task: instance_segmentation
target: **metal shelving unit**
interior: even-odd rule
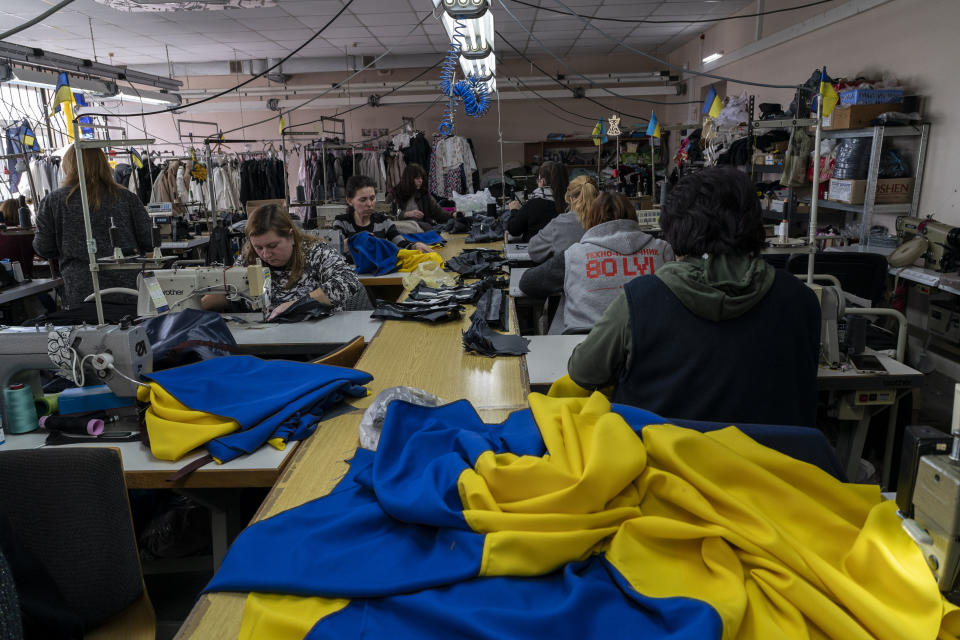
[[[930,123],[925,123],[920,125],[896,127],[877,126],[859,129],[822,131],[822,137],[826,139],[842,139],[868,137],[872,138],[869,167],[863,204],[849,204],[824,200],[818,201],[821,207],[861,214],[860,245],[867,246],[873,215],[877,213],[884,214],[902,214],[916,217],[920,196],[925,165],[925,157],[929,139]],[[875,201],[879,168],[884,141],[889,138],[915,138],[919,136],[912,198],[910,203],[894,204],[877,204]],[[799,200],[808,203],[809,198]]]

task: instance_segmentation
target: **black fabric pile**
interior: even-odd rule
[[[215,312],[187,309],[182,311],[170,313],[146,319],[142,323],[151,346],[155,371],[222,356],[239,353],[236,342],[225,321],[221,315]]]
[[[486,321],[488,325],[494,328],[505,331],[509,329],[509,305],[506,294],[500,289],[491,288],[485,290],[476,303],[476,310],[471,318],[475,316],[480,315]]]
[[[501,269],[508,261],[502,256],[500,251],[491,249],[467,249],[446,262],[446,269],[460,274],[465,277],[476,278],[499,274]]]
[[[480,314],[474,313],[472,317],[470,328],[463,333],[463,342],[465,350],[491,357],[499,355],[522,355],[529,352],[529,340],[521,336],[501,334],[494,331]]]
[[[475,243],[494,242],[502,239],[505,231],[504,224],[501,219],[482,215],[477,215],[472,218],[471,226],[467,237],[465,243]]]
[[[445,286],[434,288],[427,286],[422,280],[414,289],[409,292],[407,299],[412,301],[438,303],[447,303],[454,302],[460,304],[473,304],[480,296],[484,289],[483,281],[476,282],[453,287]]]
[[[297,300],[280,314],[273,318],[270,322],[281,323],[293,323],[308,320],[317,320],[331,316],[333,312],[330,305],[321,303],[307,296]]]
[[[378,300],[370,318],[389,320],[411,320],[435,323],[445,322],[459,319],[462,315],[463,307],[457,302],[436,302],[410,301],[391,303]]]

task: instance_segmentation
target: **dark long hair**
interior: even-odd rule
[[[406,166],[401,176],[399,183],[394,192],[396,202],[402,206],[406,201],[413,197],[427,193],[427,173],[421,165],[415,163],[411,163]],[[423,181],[419,190],[415,184],[415,178],[421,177]]]
[[[566,211],[567,207],[565,196],[569,181],[568,174],[565,165],[551,161],[547,161],[542,164],[538,173],[538,177],[544,179],[547,184],[551,189],[558,214]]]

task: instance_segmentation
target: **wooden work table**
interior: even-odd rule
[[[529,386],[523,357],[503,357],[491,358],[465,353],[462,344],[462,332],[468,328],[473,306],[467,305],[461,321],[435,325],[413,321],[385,321],[355,367],[371,373],[375,378],[368,386],[371,395],[349,402],[358,410],[322,422],[314,435],[300,445],[255,516],[255,522],[328,494],[347,472],[349,460],[359,445],[358,428],[362,412],[384,388],[401,385],[418,387],[449,401],[465,398],[471,401],[482,419],[489,423],[501,422],[513,411],[526,408]],[[176,636],[180,639],[235,639],[239,632],[247,594],[216,593],[201,596]],[[453,257],[466,247],[502,249],[502,243],[465,245],[462,235],[451,238],[440,252],[445,258]],[[511,301],[510,329],[516,330],[516,318]]]

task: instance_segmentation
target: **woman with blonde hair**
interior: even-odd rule
[[[528,250],[530,258],[533,262],[542,263],[557,254],[561,254],[569,247],[580,240],[585,231],[579,219],[579,212],[587,212],[598,194],[597,182],[591,177],[582,175],[572,179],[567,187],[565,199],[570,210],[560,214],[552,220],[530,240]]]
[[[245,226],[246,241],[238,263],[242,266],[255,264],[258,259],[270,269],[271,280],[270,301],[271,310],[270,319],[274,318],[298,301],[307,298],[339,310],[360,291],[361,287],[358,277],[338,252],[294,226],[289,214],[282,206],[270,204],[258,207],[250,215]],[[207,295],[202,302],[204,308],[216,310],[226,307],[226,298],[222,295]]]
[[[580,240],[546,262],[525,272],[520,280],[520,288],[527,296],[543,298],[562,293],[563,298],[548,333],[588,332],[600,319],[611,302],[621,293],[623,286],[637,276],[654,274],[666,261],[675,260],[674,252],[667,242],[652,237],[640,229],[633,204],[622,194],[602,193],[595,199],[589,209],[578,214],[585,232]]]
[[[42,200],[36,219],[36,232],[33,243],[36,253],[45,258],[58,260],[64,283],[64,303],[67,308],[79,306],[93,291],[75,151],[72,145],[64,155],[62,163],[64,174],[63,185]],[[83,149],[83,159],[85,182],[88,197],[92,234],[96,242],[98,258],[111,257],[114,252],[110,229],[115,226],[119,245],[125,254],[147,253],[153,250],[150,219],[140,199],[134,194],[116,183],[105,155],[101,149]],[[137,271],[129,270],[99,271],[100,289],[121,287],[136,289]]]

